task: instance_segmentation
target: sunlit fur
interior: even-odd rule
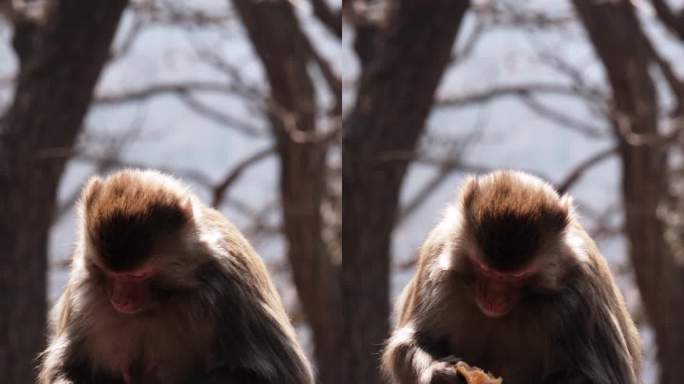
[[[154,171],[124,170],[102,180],[94,177],[85,188],[78,208],[81,214],[79,239],[75,247],[68,286],[51,314],[51,339],[48,347],[41,357],[40,383],[121,382],[125,371],[131,372],[131,382],[179,383],[190,378],[208,377],[224,382],[287,383],[292,384],[313,383],[311,370],[262,261],[239,231],[218,212],[205,206],[177,180]],[[118,313],[109,302],[102,273],[103,268],[125,272],[151,262],[162,271],[151,284],[159,284],[159,292],[142,314],[132,316]]]
[[[501,171],[477,178],[468,178],[454,203],[448,207],[442,220],[429,235],[422,247],[416,273],[405,289],[396,305],[398,321],[384,351],[383,368],[388,377],[401,384],[428,384],[436,371],[450,369],[440,361],[458,358],[501,376],[507,384],[591,382],[605,384],[632,384],[638,382],[640,355],[638,335],[604,259],[575,216],[571,198],[559,196],[548,184],[537,178],[520,172]],[[524,283],[521,299],[509,314],[500,318],[491,318],[484,315],[475,303],[472,285],[475,277],[469,257],[475,255],[494,268],[503,272],[533,265],[539,272]]]

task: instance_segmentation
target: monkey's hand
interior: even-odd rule
[[[442,360],[431,363],[427,369],[422,372],[419,383],[423,384],[467,384],[462,379],[456,368],[455,362],[449,361]]]
[[[503,384],[502,379],[495,377],[479,368],[470,366],[459,359],[450,356],[449,358],[434,362],[425,372],[423,377],[421,377],[421,383],[438,384]]]

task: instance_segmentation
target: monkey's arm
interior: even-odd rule
[[[211,373],[219,379],[208,382],[227,383],[286,384],[310,384],[314,382],[303,352],[296,341],[295,334],[271,284],[265,274],[265,269],[252,271],[254,276],[261,276],[261,290],[255,288],[255,284],[246,281],[239,275],[226,268],[211,268],[202,271],[202,280],[207,282],[207,288],[222,301],[220,307],[227,309],[220,313],[216,323],[227,324],[217,330],[215,360],[221,364],[227,364],[230,368],[227,373],[224,369]],[[228,294],[231,292],[239,292],[240,294]]]
[[[67,335],[61,335],[50,342],[48,349],[41,354],[41,368],[38,379],[38,384],[74,384],[73,380],[67,378],[68,357],[71,344]]]
[[[559,336],[554,342],[559,346],[556,350],[559,355],[555,358],[557,370],[553,372],[542,381],[545,384],[638,384],[638,362],[631,354],[621,327],[614,314],[615,306],[603,301],[610,295],[592,294],[601,291],[597,288],[588,288],[586,284],[591,279],[583,279],[567,286],[564,294],[556,297],[555,319],[550,319],[550,324],[561,325],[552,332]]]
[[[395,381],[401,384],[426,384],[449,383],[461,383],[454,365],[459,359],[449,354],[447,348],[439,343],[417,334],[411,326],[405,325],[395,331],[389,340],[383,356],[383,364],[385,371],[391,373]]]
[[[102,372],[95,374],[87,361],[77,360],[74,346],[66,335],[62,335],[51,342],[50,347],[46,350],[42,356],[42,365],[37,384],[118,384],[122,383],[121,379]]]
[[[79,350],[82,345],[82,339],[71,334],[67,325],[71,320],[70,311],[66,309],[70,301],[63,297],[53,313],[60,320],[52,323],[54,334],[47,348],[40,356],[40,370],[36,384],[120,384],[121,380],[113,377],[109,374],[99,373],[95,375],[89,362],[83,358]]]

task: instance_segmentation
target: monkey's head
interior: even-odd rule
[[[188,275],[193,269],[188,265],[195,265],[197,261],[184,263],[187,256],[183,239],[188,238],[194,231],[192,198],[182,185],[172,178],[153,171],[125,170],[114,174],[103,180],[96,177],[90,180],[84,190],[81,205],[81,213],[84,219],[83,234],[84,238],[85,266],[89,275],[102,283],[113,307],[120,313],[133,314],[147,308],[161,290],[156,288],[179,289],[193,280]]]
[[[572,221],[571,202],[569,198],[561,198],[553,188],[538,178],[520,172],[500,171],[478,178],[470,178],[465,184],[461,192],[462,224],[457,257],[463,271],[472,283],[475,301],[484,315],[494,318],[503,316],[511,312],[528,288],[554,289],[561,277],[561,272],[568,269],[564,266],[572,257],[572,250],[567,247],[564,238],[566,229]]]

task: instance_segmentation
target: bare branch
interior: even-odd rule
[[[94,164],[96,174],[102,174],[116,167],[115,159],[118,159],[123,149],[130,143],[140,136],[140,127],[135,127],[113,139],[99,137],[94,139],[99,142],[107,141],[107,146],[104,151],[105,153],[96,158],[92,157],[89,162]],[[76,189],[56,207],[55,219],[58,220],[65,214],[73,208],[77,201],[80,195],[80,189]],[[84,159],[79,159],[78,156],[84,153],[83,149],[76,149],[71,160],[80,161],[80,160],[87,161]],[[82,141],[89,141],[89,133],[87,129],[81,138]],[[89,146],[81,144],[81,148]]]
[[[489,22],[495,26],[507,28],[537,28],[541,29],[555,27],[561,27],[576,23],[576,19],[573,14],[569,13],[561,15],[551,15],[545,11],[538,11],[527,9],[516,4],[508,4],[504,2],[485,2],[474,7],[474,13],[482,17],[487,17]]]
[[[342,102],[342,83],[340,78],[334,71],[329,63],[320,54],[302,30],[302,35],[301,37],[309,52],[312,58],[320,70],[322,75],[325,80],[330,92],[336,100],[336,104],[331,113],[337,114],[341,114]]]
[[[684,134],[684,117],[671,119],[672,128],[669,132],[664,134],[656,133],[639,133],[634,130],[632,119],[624,113],[614,112],[613,118],[616,125],[619,136],[630,145],[635,147],[642,146],[647,146],[655,148],[663,148],[678,142]]]
[[[681,9],[677,15],[670,7],[665,0],[650,0],[655,10],[658,17],[670,32],[676,35],[679,39],[684,40],[684,14]]]
[[[133,6],[134,11],[142,15],[146,16],[146,23],[149,24],[153,23],[164,26],[183,27],[205,27],[209,25],[220,25],[228,22],[234,20],[234,15],[229,11],[217,13],[215,10],[211,11],[185,6],[185,2],[179,2],[175,3],[169,2],[155,2],[146,2],[139,4]]]
[[[609,96],[605,90],[589,84],[588,83],[585,77],[585,71],[581,68],[568,62],[563,58],[551,52],[539,52],[538,56],[541,62],[565,77],[569,79],[574,89],[575,89],[581,94],[586,96],[593,103],[596,101],[600,101],[602,106],[609,98]]]
[[[342,37],[342,15],[341,10],[333,11],[328,5],[325,0],[310,0],[313,10],[314,14],[328,29],[331,32],[337,36],[341,39]]]
[[[193,46],[193,47],[197,56],[202,59],[213,68],[221,72],[227,76],[235,90],[239,93],[256,100],[260,101],[264,99],[264,91],[257,86],[245,82],[240,69],[234,64],[227,61],[215,52],[208,49],[200,49]]]
[[[240,94],[233,85],[217,82],[187,81],[180,81],[175,83],[161,84],[154,84],[142,88],[118,92],[115,92],[96,95],[94,102],[98,105],[120,104],[136,102],[159,96],[179,94],[188,94],[194,92],[204,92],[224,94]]]
[[[292,141],[297,144],[314,143],[326,144],[327,145],[336,142],[342,132],[341,125],[334,125],[332,128],[325,131],[321,130],[317,131],[306,131],[298,128],[295,118],[295,114],[282,107],[274,100],[269,100],[267,103],[269,111],[282,125],[283,129],[290,139]]]
[[[234,184],[246,169],[275,153],[276,148],[274,145],[258,151],[244,159],[231,169],[213,189],[213,195],[212,206],[217,207],[223,202],[226,192],[231,185]]]
[[[451,65],[457,64],[462,62],[469,57],[472,52],[480,39],[484,34],[486,24],[478,18],[475,26],[473,30],[470,34],[466,39],[462,47],[457,50],[456,53],[452,54],[450,61]]]
[[[106,94],[97,96],[94,102],[98,105],[112,105],[129,103],[164,95],[175,95],[189,108],[194,111],[200,116],[213,121],[221,125],[238,131],[250,137],[260,137],[264,135],[264,130],[260,127],[242,119],[229,115],[225,112],[210,107],[193,96],[193,92],[204,92],[244,96],[237,87],[230,84],[225,84],[213,82],[189,81],[176,83],[151,85],[144,88],[117,93]]]
[[[678,76],[673,69],[671,63],[661,55],[644,32],[640,31],[640,36],[653,61],[657,64],[676,101],[675,114],[680,115],[684,112],[684,83]]]
[[[492,170],[490,168],[474,165],[467,164],[458,159],[448,159],[443,161],[437,173],[427,182],[420,189],[409,202],[405,204],[398,216],[397,225],[401,225],[405,221],[422,206],[433,193],[436,190],[447,180],[447,176],[453,173],[486,173]]]
[[[189,108],[194,111],[200,116],[208,119],[218,124],[235,130],[250,137],[263,137],[266,131],[260,127],[242,119],[229,115],[225,111],[221,111],[210,106],[188,93],[179,93],[179,99]]]
[[[489,102],[501,97],[524,96],[534,94],[553,94],[566,96],[579,97],[585,99],[592,97],[579,90],[572,85],[545,83],[527,83],[529,84],[510,85],[496,86],[492,88],[465,94],[458,96],[449,96],[443,97],[437,100],[435,106],[440,108],[449,107],[458,107]],[[594,95],[595,101],[600,99]]]
[[[578,164],[558,185],[556,188],[560,194],[566,193],[588,170],[614,155],[617,154],[617,147],[613,147],[599,152]]]
[[[592,215],[593,224],[588,231],[593,239],[600,240],[608,239],[625,233],[624,223],[621,219],[618,223],[615,223],[615,217],[621,215],[622,211],[622,206],[619,204],[612,204],[599,213],[595,212]]]
[[[558,110],[553,109],[539,101],[529,94],[521,95],[521,100],[529,109],[533,111],[541,117],[556,123],[560,128],[572,130],[588,137],[599,138],[606,137],[609,133],[607,129],[584,122],[579,119],[564,113]]]
[[[245,229],[245,233],[249,236],[250,239],[257,239],[271,236],[282,235],[283,231],[282,223],[271,223],[267,220],[269,216],[280,210],[281,206],[279,200],[267,202],[259,211],[256,211],[250,216],[251,220],[251,225]],[[231,201],[229,198],[228,200],[229,204]]]
[[[354,41],[353,45],[359,59],[362,67],[371,61],[375,53],[377,44],[381,33],[386,25],[384,22],[385,16],[381,2],[374,2],[366,0],[343,0],[342,11],[343,16],[354,28]]]
[[[133,24],[127,32],[119,46],[113,49],[113,60],[119,59],[125,56],[130,50],[146,24],[144,20],[140,17],[138,17],[134,14]]]

